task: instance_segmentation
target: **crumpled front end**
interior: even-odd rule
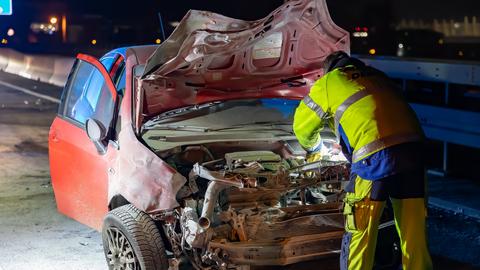
[[[116,154],[115,159],[111,161],[112,167],[108,172],[109,179],[108,190],[108,201],[111,202],[112,198],[117,195],[121,195],[128,201],[144,212],[151,213],[178,207],[179,205],[175,195],[188,180],[161,159],[153,152],[139,141],[131,128],[124,128],[119,134],[119,139],[121,146]]]
[[[177,195],[181,207],[154,217],[162,221],[174,254],[178,259],[186,255],[197,268],[208,267],[215,267],[219,269],[235,269],[245,265],[287,265],[334,255],[339,253],[343,231],[342,197],[341,191],[345,182],[348,178],[348,170],[344,162],[323,160],[316,164],[307,165],[290,151],[295,147],[286,142],[265,146],[238,143],[233,147],[227,143],[214,143],[210,145],[192,146],[167,158],[167,162],[175,164],[178,170],[188,174],[188,181]],[[232,148],[242,149],[242,151],[230,152]],[[245,150],[255,148],[262,150]]]

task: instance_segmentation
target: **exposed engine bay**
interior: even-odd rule
[[[171,251],[177,259],[187,257],[196,269],[242,269],[246,265],[286,265],[303,261],[312,260],[338,253],[343,232],[343,218],[341,207],[343,185],[348,178],[348,170],[346,161],[325,153],[320,161],[306,163],[305,153],[296,141],[278,141],[273,143],[259,142],[222,142],[180,147],[158,154],[187,179],[187,184],[178,192],[177,197],[181,207],[155,217],[164,223],[164,229],[171,246]]]

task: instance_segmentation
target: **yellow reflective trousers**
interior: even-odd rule
[[[372,200],[371,197],[373,181],[365,180],[357,176],[355,180],[355,192],[346,194],[344,211],[346,232],[343,240],[342,247],[341,270],[371,270],[374,265],[374,259],[379,223],[386,201],[384,200]],[[424,198],[408,198],[400,199],[391,197],[394,214],[396,228],[400,238],[402,255],[402,264],[404,270],[428,270],[432,269],[432,264],[428,249],[426,235],[426,203]]]

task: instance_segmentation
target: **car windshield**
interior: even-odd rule
[[[253,125],[258,125],[283,124],[290,125],[293,121],[294,112],[300,101],[284,99],[273,98],[271,99],[259,99],[237,100],[210,103],[189,107],[173,110],[158,116],[158,117],[147,122],[144,126],[145,129],[168,128],[174,129],[185,128],[197,128],[200,130],[220,130],[226,128],[232,128]]]

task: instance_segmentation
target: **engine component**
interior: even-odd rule
[[[213,159],[216,153],[211,153],[209,162],[193,164],[188,174],[189,180],[177,198],[183,202],[178,210],[178,227],[170,222],[167,231],[177,258],[180,251],[189,257],[199,270],[206,265],[214,266],[214,269],[238,269],[242,265],[283,265],[303,260],[304,256],[313,259],[332,252],[332,248],[338,244],[343,231],[343,216],[341,212],[341,197],[342,181],[347,179],[345,175],[345,163],[335,161],[323,160],[316,163],[307,164],[285,147],[279,152],[290,157],[286,159],[271,151],[248,151],[225,153],[223,159]],[[188,151],[199,150],[203,153],[210,153],[209,149],[202,147],[195,148],[189,147]],[[260,247],[264,250],[258,254],[252,251]],[[291,251],[299,255],[293,256]]]
[[[203,227],[199,224],[198,220],[198,216],[196,208],[197,208],[197,204],[195,200],[185,200],[186,205],[182,210],[180,221],[182,230],[182,242],[186,243],[188,248],[196,247],[200,247],[204,244],[205,236],[205,231]]]
[[[245,164],[253,162],[257,162],[264,165],[264,168],[271,170],[277,169],[276,167],[280,165],[282,160],[280,156],[270,151],[246,151],[242,152],[227,153],[225,156],[226,164],[229,170],[233,170]]]
[[[211,181],[222,183],[226,185],[240,188],[244,187],[243,186],[242,180],[235,176],[228,178],[221,174],[223,173],[213,172],[212,172],[201,166],[197,163],[198,164],[195,164],[192,170],[193,174],[192,175],[193,177],[198,176]]]

